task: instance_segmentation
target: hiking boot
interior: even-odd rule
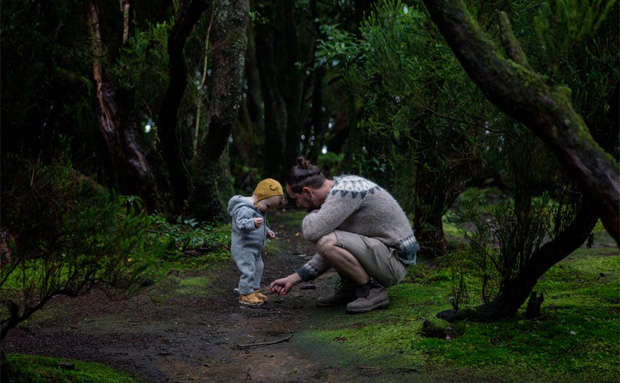
[[[364,285],[358,286],[356,290],[356,295],[358,298],[354,301],[348,304],[346,308],[348,313],[362,313],[371,311],[376,309],[388,307],[389,301],[386,288],[372,281]]]
[[[266,302],[269,298],[266,295],[261,293],[257,288],[256,290],[255,288],[254,293],[256,296],[257,297],[264,302],[265,300]]]
[[[239,303],[244,305],[253,306],[258,306],[263,304],[263,300],[261,300],[253,291],[252,293],[245,295],[240,295],[239,298]]]
[[[345,277],[341,277],[340,281],[337,282],[335,292],[329,296],[319,297],[316,302],[317,306],[322,307],[329,307],[341,305],[354,301],[357,297],[355,293],[356,291],[356,284],[349,279]]]

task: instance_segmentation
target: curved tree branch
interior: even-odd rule
[[[570,90],[564,87],[549,86],[544,78],[523,65],[523,58],[519,58],[518,52],[513,50],[511,54],[517,61],[501,57],[498,50],[481,30],[462,0],[423,0],[432,18],[467,73],[483,92],[485,96],[505,113],[526,126],[542,139],[559,160],[564,167],[577,181],[584,193],[596,201],[597,210],[607,230],[618,243],[620,234],[620,175],[618,162],[595,142],[582,118],[573,108],[569,98]]]

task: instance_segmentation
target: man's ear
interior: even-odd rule
[[[307,187],[303,187],[301,192],[303,193],[305,192],[309,194],[311,197],[313,193],[313,192],[311,188]]]

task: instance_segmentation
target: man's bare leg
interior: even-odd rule
[[[389,306],[389,299],[385,287],[377,284],[373,285],[370,277],[366,271],[355,257],[349,251],[337,246],[337,237],[333,232],[319,239],[317,243],[317,251],[329,265],[335,268],[341,276],[346,276],[357,285],[354,292],[356,299],[352,297],[351,291],[336,291],[333,296],[317,299],[317,305],[322,306],[329,306],[339,303],[350,301],[347,305],[347,312],[352,313],[362,313]]]
[[[370,281],[370,277],[368,274],[353,254],[337,245],[337,237],[333,232],[324,236],[317,241],[317,251],[329,265],[333,267],[342,275],[344,275],[351,279],[356,285],[364,285]]]

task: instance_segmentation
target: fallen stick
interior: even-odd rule
[[[265,346],[281,343],[287,341],[292,338],[293,334],[290,334],[289,336],[279,340],[268,342],[263,342],[248,344],[243,344],[237,345],[237,347],[242,348]]]

